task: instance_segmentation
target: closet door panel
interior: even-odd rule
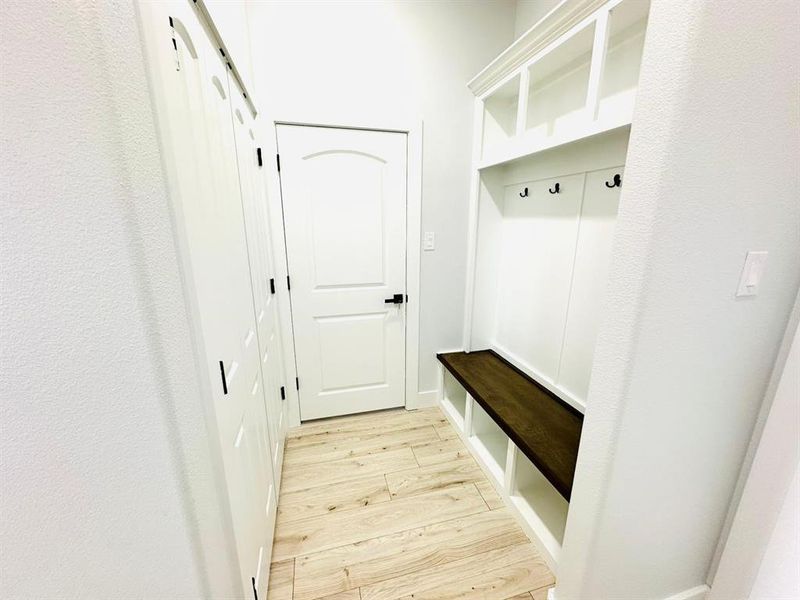
[[[250,596],[254,582],[259,593],[265,596],[272,527],[269,518],[270,502],[274,508],[274,487],[272,465],[264,415],[263,390],[242,211],[226,69],[192,6],[186,2],[142,3],[143,26],[148,32],[147,50],[153,74],[153,87],[177,226],[180,233],[181,252],[200,344],[208,371],[208,382],[215,414],[239,562],[243,594]]]
[[[235,136],[242,203],[250,265],[250,274],[253,297],[253,302],[262,374],[267,383],[263,396],[271,444],[271,452],[276,480],[280,465],[283,435],[282,424],[282,407],[279,400],[275,402],[275,397],[280,398],[279,389],[285,382],[272,376],[273,363],[283,364],[280,347],[275,341],[278,334],[276,326],[277,308],[276,295],[271,292],[270,280],[275,278],[275,270],[272,256],[266,217],[266,196],[263,192],[264,183],[260,176],[254,120],[235,82],[229,78],[232,112],[231,117]]]
[[[609,188],[605,185],[606,181],[612,182],[615,174],[623,174],[622,167],[587,173],[576,251],[572,286],[564,338],[564,342],[558,381],[558,385],[579,400],[585,402],[589,384],[595,343],[602,310],[611,257],[612,243],[620,196],[620,187]]]
[[[584,176],[581,174],[542,181],[525,183],[507,187],[505,191],[502,243],[496,316],[496,349],[533,375],[551,382],[556,378],[566,315]],[[549,193],[557,181],[560,185],[560,193]],[[519,197],[527,186],[528,197]]]

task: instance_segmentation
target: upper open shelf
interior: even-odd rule
[[[511,161],[629,125],[632,119],[650,0],[615,0],[598,6],[595,0],[568,0],[553,11],[473,80],[469,85],[483,103],[483,124],[477,168],[482,169]],[[540,28],[548,35],[536,34]]]

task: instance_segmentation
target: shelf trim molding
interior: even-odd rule
[[[541,19],[475,76],[468,84],[469,89],[477,96],[482,96],[513,72],[521,67],[532,57],[582,21],[604,6],[610,6],[609,0],[564,0]]]

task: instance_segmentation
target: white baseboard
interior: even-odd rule
[[[438,395],[438,390],[434,389],[417,393],[417,400],[415,408],[425,408],[435,406],[437,405]]]
[[[664,600],[704,600],[710,589],[707,585],[701,585],[683,591],[665,598]]]
[[[683,591],[665,598],[662,600],[704,600],[710,589],[707,585],[701,585]],[[556,593],[556,588],[548,589],[547,600],[558,600]]]

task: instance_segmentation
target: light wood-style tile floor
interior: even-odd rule
[[[438,408],[408,412],[403,409],[324,420],[307,424],[290,432],[286,446],[268,596],[269,600],[442,600],[447,599],[544,600],[555,579],[528,538],[505,509],[504,504]]]

